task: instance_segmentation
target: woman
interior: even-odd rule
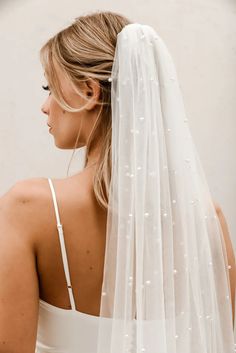
[[[42,107],[42,111],[45,115],[56,146],[62,150],[87,146],[85,166],[82,171],[72,176],[62,179],[35,178],[18,182],[0,199],[0,352],[25,353],[40,352],[73,352],[94,353],[97,348],[94,338],[101,302],[106,236],[108,192],[111,173],[110,156],[111,138],[111,75],[118,34],[131,22],[124,17],[111,12],[102,12],[78,18],[73,24],[50,39],[41,50],[41,59],[49,85],[43,88],[49,91],[49,95]],[[235,260],[232,245],[223,213],[219,205],[214,204],[222,229],[223,238],[227,252],[227,260],[232,300],[232,313],[234,313],[235,277]],[[116,352],[108,349],[108,345],[103,352]]]

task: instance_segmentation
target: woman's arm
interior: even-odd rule
[[[38,282],[35,261],[34,249],[32,239],[32,227],[35,220],[35,207],[28,196],[30,188],[29,181],[22,181],[17,183],[4,195],[0,199],[0,353],[4,353],[8,352],[15,353],[33,353],[35,349],[38,315]]]
[[[226,220],[222,211],[222,210],[218,204],[214,202],[215,207],[221,226],[223,233],[225,245],[226,245],[227,257],[229,269],[228,268],[229,273],[231,292],[232,305],[233,319],[233,324],[234,326],[235,304],[235,297],[236,277],[236,273],[235,256],[230,236]]]

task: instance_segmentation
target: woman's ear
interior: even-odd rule
[[[87,85],[86,94],[87,97],[90,98],[90,102],[86,104],[88,104],[85,109],[88,110],[92,110],[97,104],[99,100],[100,92],[100,86],[98,80],[93,79],[89,78],[86,82]]]

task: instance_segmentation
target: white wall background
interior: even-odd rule
[[[76,0],[0,0],[0,41],[1,45],[0,68],[0,116],[1,120],[0,135],[0,194],[4,193],[16,180],[37,176],[65,177],[72,150],[59,150],[54,145],[53,135],[49,134],[45,116],[39,111],[46,94],[40,87],[45,83],[38,53],[41,46],[50,36],[69,24],[73,18],[90,11],[101,10],[110,10],[120,12],[136,22],[146,23],[153,26],[165,41],[175,62],[191,130],[199,152],[213,198],[221,205],[227,219],[232,239],[236,250],[236,223],[235,210],[236,188],[236,161],[235,157],[236,145],[236,125],[235,121],[236,107],[236,2],[232,0],[161,0],[139,0],[125,1],[96,0],[84,2]],[[78,160],[84,151],[82,148],[77,154],[72,165],[70,174],[81,167]]]

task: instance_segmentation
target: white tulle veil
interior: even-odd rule
[[[234,353],[234,344],[231,299],[226,252],[221,229],[206,179],[190,132],[175,68],[172,59],[164,42],[151,26],[133,23],[124,27],[118,35],[111,79],[112,99],[112,167],[107,224],[105,259],[97,347],[97,353]]]

